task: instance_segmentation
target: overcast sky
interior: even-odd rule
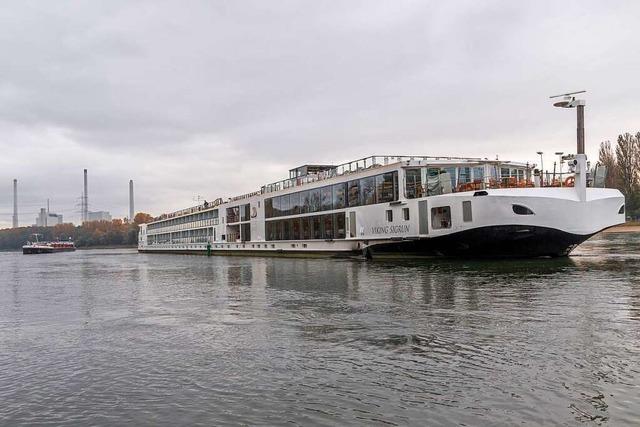
[[[11,226],[12,180],[18,178],[20,225],[30,225],[49,197],[52,211],[64,214],[66,221],[78,221],[83,167],[89,170],[89,210],[108,210],[116,217],[128,216],[128,180],[135,181],[136,210],[157,214],[194,205],[194,195],[211,200],[257,190],[262,184],[286,177],[288,169],[306,163],[336,163],[376,154],[412,154],[492,157],[537,162],[536,150],[544,150],[550,166],[555,151],[575,152],[575,111],[552,108],[547,96],[573,90],[588,89],[586,118],[587,154],[594,160],[600,140],[614,140],[621,131],[640,131],[640,2],[636,1],[281,1],[29,1],[3,2],[0,17],[0,228]]]

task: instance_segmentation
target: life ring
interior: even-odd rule
[[[575,185],[575,176],[568,176],[564,181],[564,186],[569,187],[574,187]]]

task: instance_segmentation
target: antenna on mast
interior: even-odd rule
[[[556,98],[564,96],[568,96],[582,93],[586,93],[586,90],[580,90],[582,91],[578,91],[566,93],[558,95],[550,96],[550,99]]]

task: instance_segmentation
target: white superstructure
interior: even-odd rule
[[[158,217],[152,223],[140,225],[139,246],[141,252],[285,255],[346,255],[361,254],[368,257],[444,255],[465,256],[565,256],[577,245],[602,229],[624,222],[624,198],[618,190],[587,187],[586,157],[578,154],[572,164],[575,175],[564,182],[575,183],[575,187],[541,187],[532,165],[499,160],[415,156],[373,156],[340,165],[307,165],[291,170],[288,179],[264,186],[259,191],[225,200],[221,199]]]

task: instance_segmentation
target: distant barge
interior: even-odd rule
[[[39,241],[39,235],[34,233],[35,242],[28,241],[22,248],[24,254],[39,254],[74,251],[76,250],[76,248],[73,241],[55,241],[51,242],[43,241]]]

